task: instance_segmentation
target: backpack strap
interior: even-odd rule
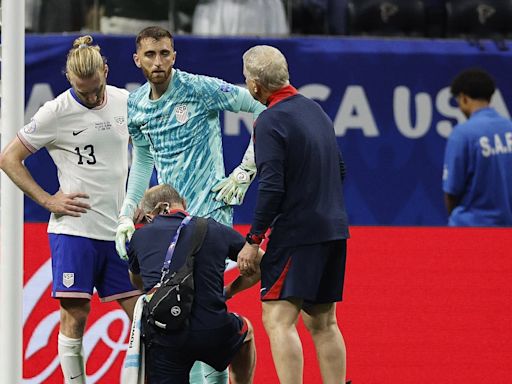
[[[188,264],[193,265],[194,255],[199,251],[203,244],[207,229],[207,220],[200,217],[196,217],[195,224],[192,228],[193,234],[192,232],[189,248],[188,248],[185,260],[184,265]],[[172,259],[181,230],[191,222],[192,216],[188,216],[183,219],[174,236],[168,248],[162,268],[160,281],[158,285],[162,284],[164,280],[169,273],[169,270]]]
[[[196,224],[193,228],[193,232],[191,242],[191,246],[190,246],[188,255],[195,255],[201,248],[205,238],[207,230],[207,219],[200,217],[196,217]]]
[[[188,228],[193,231],[192,236],[186,258],[183,265],[180,269],[185,268],[189,270],[193,270],[194,268],[195,255],[199,252],[203,244],[207,230],[207,219],[200,217],[196,217],[195,225]]]
[[[177,243],[182,229],[189,224],[192,219],[192,216],[187,215],[181,222],[177,230],[174,234],[171,242],[166,252],[164,262],[162,267],[161,272],[162,273],[160,283],[162,283],[165,277],[169,271],[172,260]]]

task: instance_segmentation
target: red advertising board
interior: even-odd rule
[[[348,354],[348,377],[355,384],[417,384],[438,383],[461,384],[482,382],[509,383],[512,363],[512,283],[512,229],[424,227],[353,227],[349,241],[344,301],[337,306],[338,323],[345,338]],[[51,270],[45,224],[25,224],[25,262],[23,366],[24,383],[59,384],[63,382],[57,357],[58,303],[50,297]],[[87,383],[118,383],[126,346],[129,325],[127,317],[115,303],[103,304],[95,296],[84,339],[84,346],[87,357]],[[278,384],[267,337],[261,322],[261,306],[258,286],[229,300],[230,309],[248,317],[254,324],[258,357],[255,378],[255,384]],[[299,334],[304,344],[304,384],[322,383],[311,338],[299,321]],[[236,269],[226,273],[227,280],[235,277]],[[242,234],[247,229],[238,227]]]

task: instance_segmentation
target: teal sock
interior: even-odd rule
[[[202,362],[204,375],[206,379],[207,384],[228,384],[229,375],[228,374],[228,369],[224,369],[226,370],[220,372],[215,370],[214,368]]]
[[[204,374],[203,370],[203,366],[201,362],[197,361],[196,361],[191,369],[189,378],[190,380],[190,384],[205,384]]]

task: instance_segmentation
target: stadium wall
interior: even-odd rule
[[[449,82],[464,67],[481,66],[493,74],[499,87],[492,104],[507,117],[512,106],[512,50],[501,51],[491,42],[483,42],[483,51],[462,40],[376,40],[356,38],[293,38],[285,39],[233,38],[213,39],[178,35],[175,42],[177,54],[176,67],[186,71],[218,77],[236,84],[243,84],[241,57],[244,51],[255,44],[271,44],[281,49],[288,58],[292,83],[303,93],[315,99],[334,121],[336,134],[346,162],[348,173],[345,185],[346,200],[351,225],[445,225],[447,221],[441,188],[442,164],[446,139],[454,124],[465,119],[449,96]],[[29,35],[26,39],[26,123],[42,104],[70,87],[63,73],[66,54],[76,35]],[[97,35],[94,40],[100,44],[110,67],[109,80],[111,84],[132,89],[144,81],[140,70],[133,65],[134,37]],[[222,115],[225,163],[228,173],[239,163],[246,147],[252,125],[251,116],[238,116],[229,112]],[[56,171],[47,153],[42,151],[25,161],[37,181],[50,191],[57,191]],[[242,206],[235,210],[235,224],[249,224],[255,202],[255,182]],[[49,214],[26,198],[25,221],[45,222]]]
[[[512,309],[510,304],[512,271],[512,229],[445,228],[446,216],[442,201],[441,183],[442,163],[445,141],[454,124],[463,119],[450,99],[448,89],[450,79],[464,67],[481,66],[495,75],[499,89],[492,103],[504,116],[510,116],[512,90],[511,51],[498,51],[492,42],[484,42],[482,51],[461,40],[378,40],[347,38],[296,38],[275,40],[242,38],[212,39],[178,36],[176,40],[177,67],[187,71],[219,77],[233,83],[243,84],[241,54],[254,44],[273,44],[288,56],[292,82],[303,93],[316,99],[334,121],[336,133],[348,167],[345,193],[352,227],[352,238],[349,242],[345,301],[337,308],[338,320],[348,346],[348,376],[354,383],[375,384],[469,383],[476,382],[509,383],[512,363]],[[46,230],[47,213],[27,198],[25,204],[25,260],[23,334],[24,383],[62,383],[57,356],[58,304],[50,298],[51,271]],[[89,383],[118,383],[128,330],[128,320],[116,304],[100,304],[96,295],[85,339]],[[76,35],[26,36],[26,123],[41,105],[69,87],[63,73],[66,54]],[[134,44],[133,37],[96,35],[95,39],[109,60],[109,83],[131,89],[145,81],[131,59]],[[256,287],[230,301],[231,309],[249,316],[255,326],[258,352],[256,384],[277,383],[268,342],[260,320],[261,308]],[[222,116],[226,167],[228,171],[237,165],[245,149],[252,123],[250,117],[227,113]],[[41,151],[26,162],[38,182],[51,192],[58,188],[55,169],[46,151]],[[300,325],[306,359],[304,383],[321,383],[311,340]],[[244,234],[254,207],[255,189],[253,184],[243,206],[236,210],[237,228]],[[236,271],[227,271],[227,279],[233,278]]]

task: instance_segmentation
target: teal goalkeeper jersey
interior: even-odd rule
[[[187,201],[187,209],[192,215],[207,216],[226,204],[214,200],[215,194],[211,190],[225,175],[219,114],[223,110],[238,112],[242,110],[258,114],[265,107],[253,100],[248,104],[244,102],[250,96],[247,90],[215,78],[187,73],[173,68],[172,79],[166,92],[157,100],[150,100],[150,84],[146,83],[130,95],[128,101],[128,129],[134,144],[138,146],[148,145],[157,169],[159,183],[171,184]]]

